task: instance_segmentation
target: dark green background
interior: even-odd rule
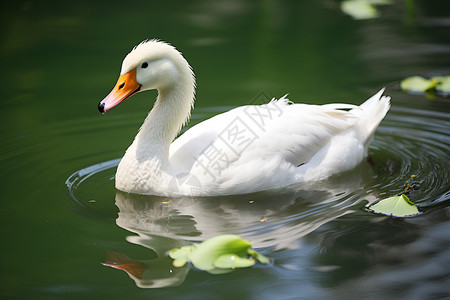
[[[408,1],[414,5],[410,8],[402,0],[380,8],[381,19],[356,21],[340,12],[338,1],[216,1],[18,1],[1,3],[0,24],[1,93],[0,102],[0,181],[3,194],[0,209],[1,247],[0,296],[5,299],[213,299],[364,298],[424,296],[448,296],[449,271],[441,266],[449,263],[448,179],[449,113],[448,99],[429,100],[421,95],[408,95],[398,90],[399,80],[410,75],[448,74],[450,67],[450,5],[448,1]],[[250,198],[202,199],[210,217],[227,221],[218,233],[238,233],[258,241],[255,245],[275,262],[268,267],[246,269],[219,276],[191,270],[181,286],[158,289],[139,289],[125,273],[101,265],[108,251],[122,252],[137,259],[155,258],[155,253],[124,240],[131,233],[115,224],[119,209],[115,206],[114,169],[85,181],[79,188],[78,203],[70,196],[65,181],[72,173],[93,165],[121,157],[130,143],[156,96],[155,92],[140,93],[103,117],[95,107],[115,84],[123,57],[138,43],[147,38],[158,38],[171,43],[184,54],[194,69],[198,83],[196,106],[191,125],[231,107],[258,101],[261,96],[280,97],[287,93],[293,101],[319,104],[334,101],[358,104],[385,85],[393,99],[393,108],[377,135],[371,153],[378,165],[364,174],[362,186],[354,190],[349,178],[342,194],[301,193],[253,196],[257,208],[246,206]],[[367,195],[390,196],[401,192],[412,174],[419,174],[411,199],[423,205],[424,213],[418,217],[400,220],[373,215],[365,210],[363,200]],[[179,239],[202,240],[206,235],[186,229]],[[180,216],[180,228],[188,228],[199,219]],[[284,235],[299,237],[289,246],[282,243]],[[161,199],[146,199],[152,209],[160,207]],[[240,223],[247,213],[257,220]],[[259,217],[268,216],[268,223],[258,222]],[[223,215],[231,208],[238,216]],[[160,218],[170,223],[172,219],[163,213]],[[309,224],[315,228],[302,236]],[[348,215],[338,218],[340,211]]]

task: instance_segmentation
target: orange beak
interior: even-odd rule
[[[104,113],[117,105],[126,99],[130,97],[140,91],[141,86],[136,80],[136,68],[127,73],[120,76],[115,86],[111,92],[99,103],[98,108],[101,113]]]

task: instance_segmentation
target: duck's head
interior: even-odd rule
[[[166,43],[156,40],[150,40],[142,42],[138,45],[127,55],[123,61],[119,78],[113,90],[99,103],[98,108],[101,113],[106,112],[131,96],[141,91],[156,89],[161,93],[181,84],[195,86],[194,77],[190,66],[180,53],[172,46]]]

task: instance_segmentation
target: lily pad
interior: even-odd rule
[[[414,76],[406,78],[405,79],[401,81],[401,86],[402,90],[408,91],[411,92],[425,92],[430,90],[436,87],[439,82],[436,78],[433,78],[427,79],[420,76]]]
[[[375,5],[383,5],[390,4],[393,2],[390,0],[343,0],[340,5],[342,11],[346,14],[357,20],[373,19],[379,17],[379,12]]]
[[[270,263],[270,259],[267,257],[259,253],[255,250],[251,248],[248,249],[248,254],[258,261],[263,264],[268,264]]]
[[[172,249],[169,253],[169,255],[173,260],[174,258],[173,265],[176,267],[181,267],[185,265],[188,261],[187,257],[188,258],[191,252],[195,249],[195,245],[191,245],[193,246],[185,246],[180,248],[176,248]]]
[[[207,271],[213,274],[226,273],[238,268],[250,267],[258,261],[261,263],[266,264],[270,262],[268,258],[258,252],[251,247],[251,243],[235,235],[221,235],[210,239],[198,244],[173,249],[169,252],[169,256],[174,259],[173,264],[176,267],[180,267],[189,261],[198,269]]]
[[[408,199],[410,198],[403,194],[399,196],[396,196],[381,200],[369,206],[368,209],[372,210],[373,212],[382,214],[390,216],[401,217],[414,216],[420,213],[416,205]]]
[[[412,93],[425,93],[429,98],[433,99],[435,94],[445,97],[448,97],[450,94],[450,76],[435,76],[428,79],[420,76],[412,76],[405,79],[401,81],[401,86],[402,90]]]
[[[378,16],[378,12],[374,5],[366,1],[352,0],[349,0],[341,2],[341,10],[346,14],[357,20],[371,19],[379,17]]]
[[[216,268],[227,269],[231,269],[249,267],[255,264],[255,260],[253,259],[240,257],[234,254],[226,254],[221,256],[215,260],[214,265]]]
[[[438,83],[436,87],[436,91],[440,94],[446,96],[450,95],[450,76],[443,76],[441,77],[436,77],[436,78],[438,81]]]

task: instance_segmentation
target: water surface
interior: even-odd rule
[[[3,69],[2,73],[0,175],[3,191],[1,214],[2,262],[0,295],[4,298],[51,299],[71,298],[188,299],[293,299],[429,298],[449,296],[449,176],[450,112],[448,99],[403,93],[398,88],[399,81],[406,76],[448,74],[450,69],[449,6],[445,1],[415,1],[413,11],[402,2],[381,7],[381,19],[356,21],[340,12],[336,1],[304,1],[296,3],[273,1],[202,1],[155,3],[91,2],[79,1],[71,4],[20,2],[2,8],[2,30],[0,52]],[[353,170],[318,183],[297,185],[284,190],[229,197],[168,199],[161,197],[128,195],[114,190],[115,168],[157,95],[153,92],[138,94],[103,117],[95,106],[111,89],[117,78],[122,58],[140,40],[155,37],[171,42],[186,56],[196,72],[198,87],[196,106],[190,126],[233,107],[287,94],[293,101],[319,104],[335,101],[359,104],[384,85],[392,99],[392,108],[378,130],[369,152],[370,159]],[[272,265],[255,267],[217,276],[186,267],[175,270],[164,253],[171,248],[224,233],[236,233],[253,242],[255,248],[273,260]],[[409,183],[408,195],[422,211],[418,217],[399,219],[372,214],[365,207],[367,203],[404,192]],[[101,264],[120,260],[142,267],[140,278]]]

